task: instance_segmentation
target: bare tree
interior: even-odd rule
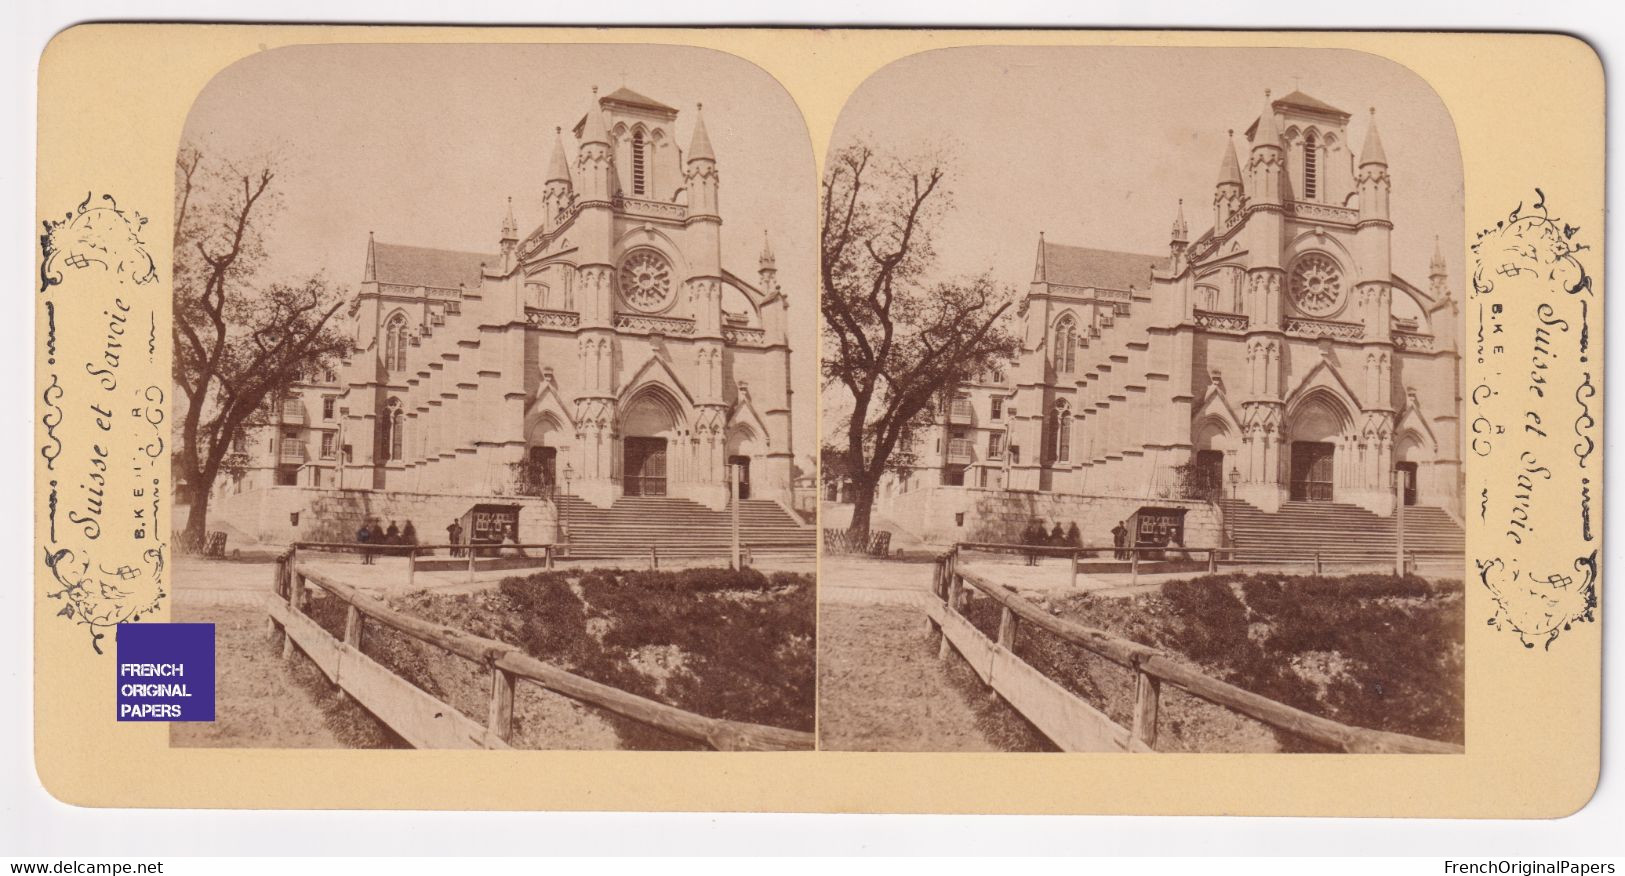
[[[274,162],[269,159],[246,166],[229,161],[209,161],[199,148],[184,145],[176,157],[176,189],[174,329],[174,380],[184,403],[173,460],[191,510],[181,541],[182,549],[195,550],[204,543],[210,495],[219,474],[239,470],[244,461],[232,447],[253,428],[273,421],[269,410],[302,376],[327,370],[352,344],[329,323],[346,299],[342,289],[334,288],[319,274],[290,283],[261,280],[265,257],[264,232],[279,210]]]
[[[915,463],[915,434],[933,421],[935,401],[962,381],[1011,357],[1017,341],[1000,323],[1012,296],[987,275],[957,280],[937,280],[933,232],[952,206],[943,159],[931,156],[893,157],[878,155],[870,146],[858,141],[833,154],[823,185],[823,219],[821,235],[822,305],[825,322],[824,381],[842,386],[851,394],[852,409],[846,423],[846,466],[854,489],[854,511],[848,532],[866,539],[877,485],[887,471],[905,470]]]

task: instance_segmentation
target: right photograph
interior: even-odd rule
[[[1462,421],[1464,190],[1456,127],[1433,89],[1409,69],[1375,55],[1345,50],[989,47],[926,52],[881,69],[847,101],[823,164],[821,249],[822,369],[818,739],[821,749],[867,751],[1463,753],[1465,652]]]

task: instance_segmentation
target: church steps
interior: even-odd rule
[[[689,500],[665,497],[620,497],[609,507],[600,507],[573,496],[558,499],[570,532],[570,554],[576,557],[646,559],[652,545],[662,558],[725,558],[731,547],[729,509],[713,510]],[[776,503],[766,500],[744,500],[740,506],[741,543],[758,553],[789,554],[812,557],[816,548],[816,529],[801,524]]]
[[[1293,502],[1284,503],[1276,514],[1267,513],[1245,502],[1230,500],[1221,502],[1237,560],[1311,562],[1317,554],[1326,562],[1382,562],[1392,560],[1395,548],[1395,519],[1374,514],[1357,506],[1339,503]],[[1405,508],[1405,549],[1421,555],[1464,555],[1464,535],[1460,527],[1442,510],[1418,505]]]

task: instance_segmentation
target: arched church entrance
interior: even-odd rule
[[[1289,498],[1295,501],[1332,502],[1335,498],[1337,447],[1342,438],[1347,417],[1336,402],[1318,394],[1299,407],[1293,415],[1290,424],[1290,457]]]
[[[677,404],[662,390],[652,388],[639,394],[628,406],[622,421],[622,492],[628,496],[667,496],[669,484],[670,445],[678,436],[681,419]]]
[[[1195,493],[1193,497],[1211,500],[1222,498],[1229,455],[1234,449],[1234,443],[1228,426],[1220,419],[1209,417],[1200,422],[1196,430],[1194,444],[1196,449],[1193,464],[1194,469],[1190,486]]]
[[[746,425],[737,425],[729,430],[727,444],[727,463],[733,472],[737,473],[740,500],[750,499],[751,495],[751,463],[753,456],[760,452],[755,431]]]
[[[1424,456],[1423,444],[1414,433],[1407,433],[1397,447],[1395,454],[1395,469],[1404,480],[1402,495],[1403,504],[1407,506],[1417,505],[1421,468],[1420,463]]]
[[[567,434],[553,414],[544,414],[533,422],[527,430],[526,439],[526,452],[519,481],[521,486],[529,495],[551,495],[559,481],[561,452],[568,447]]]

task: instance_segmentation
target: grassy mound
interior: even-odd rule
[[[815,666],[815,586],[811,575],[782,573],[767,576],[756,570],[692,569],[676,571],[560,570],[504,579],[495,590],[456,595],[421,592],[397,597],[394,605],[404,612],[519,647],[531,655],[588,678],[706,716],[811,731],[814,724]],[[372,635],[370,628],[364,650],[427,692],[482,720],[483,675],[463,673],[445,661],[461,661],[397,635]],[[613,727],[622,748],[670,750],[706,747],[602,710],[593,710]],[[337,616],[323,625],[342,628],[341,607]]]
[[[1159,592],[1126,599],[1081,594],[1050,600],[1046,605],[1057,615],[1181,655],[1208,674],[1267,697],[1351,725],[1461,743],[1464,731],[1464,607],[1461,581],[1433,582],[1416,576],[1360,575],[1333,577],[1232,573],[1164,583]],[[1133,703],[1133,677],[1128,671],[1030,626],[1023,626],[1016,651],[1047,674],[1126,725]],[[1161,747],[1189,750],[1262,750],[1274,735],[1272,748],[1290,751],[1318,750],[1308,741],[1265,729],[1250,720],[1165,688]],[[975,623],[987,632],[997,628],[997,605],[979,599],[970,611]]]

